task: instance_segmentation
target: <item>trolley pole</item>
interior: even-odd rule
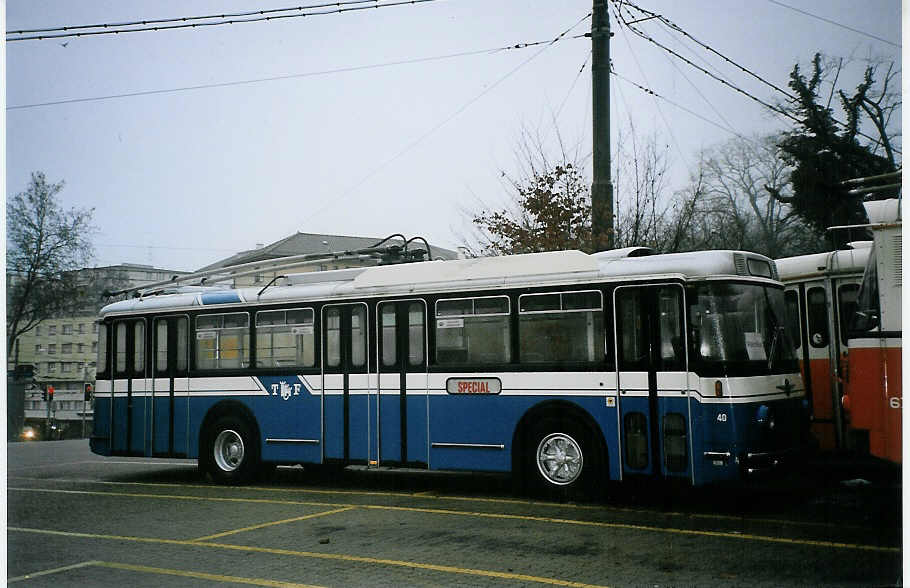
[[[611,181],[610,140],[610,66],[609,49],[610,33],[607,9],[608,0],[593,0],[591,32],[592,46],[592,74],[593,104],[592,108],[593,128],[593,181],[591,190],[592,206],[592,245],[595,252],[614,248],[614,236],[613,189]]]

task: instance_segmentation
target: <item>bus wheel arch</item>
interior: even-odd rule
[[[563,401],[549,401],[534,406],[522,418],[513,434],[512,469],[515,480],[533,493],[560,498],[574,498],[586,496],[603,489],[603,483],[608,477],[608,452],[604,437],[598,425],[587,411],[577,405]],[[554,455],[564,466],[553,472],[548,471],[546,466]]]
[[[211,408],[204,418],[199,435],[199,456],[198,461],[200,470],[218,484],[242,484],[252,480],[260,469],[261,449],[258,423],[250,410],[243,404],[233,401],[223,401]]]

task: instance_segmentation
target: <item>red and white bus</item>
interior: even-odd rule
[[[901,464],[902,350],[901,306],[902,302],[902,244],[900,199],[890,199],[865,203],[873,243],[859,292],[853,321],[850,326],[843,406],[848,415],[851,434],[861,446],[866,446],[871,455]]]
[[[811,409],[811,430],[821,450],[845,450],[865,453],[899,463],[901,459],[901,236],[900,199],[865,202],[869,224],[831,228],[869,231],[873,240],[852,242],[848,249],[776,260],[781,281],[786,285],[785,298],[792,341],[799,359]]]
[[[821,450],[827,451],[850,447],[841,401],[843,394],[843,376],[848,346],[848,328],[855,310],[856,301],[865,268],[871,252],[872,243],[868,241],[852,242],[849,249],[784,258],[776,261],[781,280],[786,286],[785,295],[790,333],[801,368],[811,412],[811,431]]]

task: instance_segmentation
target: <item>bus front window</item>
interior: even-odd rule
[[[695,361],[695,368],[706,371],[705,375],[755,375],[796,371],[796,362],[789,334],[785,330],[785,312],[784,293],[782,289],[758,284],[712,282],[698,285],[690,289],[689,298],[691,356]]]

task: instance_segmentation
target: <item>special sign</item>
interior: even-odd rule
[[[449,378],[446,383],[447,393],[452,394],[493,395],[501,393],[501,381],[497,378]]]

